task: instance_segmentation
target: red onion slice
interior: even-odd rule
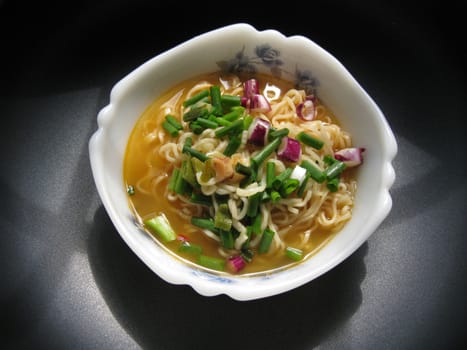
[[[259,83],[256,79],[252,78],[253,79],[246,80],[243,84],[244,91],[241,100],[241,104],[245,107],[251,111],[265,113],[270,112],[271,108],[270,104],[267,98],[259,92]]]
[[[315,105],[312,99],[306,99],[305,101],[301,103],[296,106],[296,112],[299,117],[304,120],[309,121],[313,120],[314,119],[316,114],[316,110]]]
[[[345,148],[335,152],[334,157],[336,159],[343,162],[348,167],[353,167],[358,165],[362,163],[363,161],[363,157],[362,153],[366,150],[362,147],[353,147],[351,148]]]
[[[243,84],[244,93],[243,93],[245,97],[249,98],[252,96],[256,94],[259,94],[259,84],[257,80],[253,78],[252,79],[246,80]]]
[[[227,266],[230,271],[234,273],[236,273],[243,269],[244,268],[246,264],[243,258],[239,255],[234,255],[236,256],[229,257],[227,260]]]
[[[282,140],[277,152],[277,156],[282,160],[284,160],[292,162],[296,162],[300,159],[301,153],[301,146],[300,142],[292,138],[288,137],[284,137]]]
[[[255,94],[250,97],[250,111],[265,113],[269,112],[271,109],[269,102],[264,95],[259,94]]]
[[[248,130],[248,142],[260,146],[264,146],[267,142],[267,138],[268,132],[270,128],[270,123],[266,120],[259,118],[255,118],[251,124]]]

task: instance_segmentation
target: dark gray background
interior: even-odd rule
[[[466,235],[466,85],[464,20],[459,2],[327,1],[296,2],[294,8],[257,2],[162,2],[137,0],[73,1],[0,1],[0,115],[2,120],[0,143],[0,190],[1,340],[6,349],[68,349],[268,349],[455,349],[466,343]],[[389,216],[365,244],[340,265],[318,279],[295,290],[277,296],[249,302],[237,302],[225,296],[201,297],[189,287],[169,285],[155,275],[129,250],[112,225],[97,195],[89,165],[88,140],[96,129],[96,113],[108,103],[110,88],[123,76],[148,59],[199,33],[237,22],[247,22],[259,29],[276,29],[287,35],[304,34],[339,58],[383,110],[397,138],[399,150],[394,162],[397,179],[391,191],[394,204]]]

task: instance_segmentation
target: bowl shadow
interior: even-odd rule
[[[88,257],[93,275],[102,295],[114,317],[133,339],[144,349],[162,348],[183,349],[195,347],[210,349],[263,348],[313,348],[330,336],[349,318],[355,313],[362,301],[360,285],[366,274],[364,258],[369,248],[367,242],[342,263],[324,275],[307,284],[288,292],[262,299],[239,302],[225,295],[206,297],[197,294],[190,286],[169,284],[153,273],[128,247],[118,234],[104,208],[100,206],[95,212],[94,223],[88,242]]]

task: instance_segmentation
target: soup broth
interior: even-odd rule
[[[195,264],[199,264],[199,254],[180,252],[182,241],[202,247],[202,255],[224,260],[236,255],[242,255],[245,263],[243,268],[235,273],[242,274],[270,271],[298,263],[317,251],[336,234],[351,217],[356,183],[350,168],[339,173],[337,186],[334,192],[327,187],[327,180],[320,183],[307,176],[305,192],[298,196],[298,188],[286,198],[279,199],[273,206],[270,198],[265,198],[273,192],[263,189],[262,205],[255,216],[235,223],[232,229],[236,235],[249,224],[253,225],[256,216],[261,215],[262,229],[269,228],[275,233],[269,251],[258,253],[261,242],[261,233],[249,233],[250,248],[246,257],[237,240],[237,247],[224,248],[219,235],[192,224],[192,217],[206,217],[210,209],[203,205],[191,203],[188,195],[180,195],[168,189],[175,170],[181,168],[184,157],[182,137],[188,132],[193,139],[193,148],[197,145],[198,136],[183,119],[183,101],[212,86],[219,86],[223,95],[241,96],[244,92],[243,82],[252,77],[225,75],[216,72],[187,80],[171,88],[152,102],[137,121],[129,139],[124,160],[123,174],[126,185],[130,188],[129,203],[141,223],[163,212],[178,238],[162,243],[176,255]],[[270,76],[258,74],[254,77],[259,84],[262,95],[267,97],[272,111],[266,112],[256,112],[246,105],[244,114],[269,120],[274,130],[289,129],[289,137],[296,138],[301,129],[325,142],[319,151],[301,142],[302,153],[299,161],[277,161],[274,176],[278,176],[288,168],[280,169],[281,163],[293,169],[305,159],[310,160],[323,174],[328,166],[326,155],[333,156],[338,150],[352,147],[351,136],[342,129],[333,113],[316,97],[311,98],[315,116],[310,122],[297,116],[297,106],[305,102],[309,97],[303,92],[296,90],[292,83]],[[174,116],[184,128],[174,137],[162,126],[168,114]],[[248,136],[245,131],[238,159],[244,158],[247,151],[256,155],[262,148],[248,143]],[[216,150],[221,154],[229,140],[224,140],[212,144],[211,149],[199,146],[200,152],[208,155]],[[224,184],[225,188],[242,187],[232,179],[242,174],[235,174],[215,184]],[[242,212],[251,196],[238,199],[236,210]],[[264,160],[262,173],[264,185],[266,164],[269,160],[278,158],[275,153]],[[289,247],[298,249],[299,255],[286,251]],[[202,196],[214,198],[216,195],[206,191]],[[158,239],[158,235],[146,227],[147,231]],[[219,191],[218,198],[225,196],[225,191]],[[219,124],[212,132],[225,127]],[[229,205],[236,206],[233,198]],[[228,158],[236,158],[234,153]]]

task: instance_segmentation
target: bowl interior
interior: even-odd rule
[[[386,216],[391,208],[391,201],[388,191],[394,180],[394,173],[390,163],[396,152],[395,140],[383,114],[373,101],[346,69],[330,54],[309,39],[301,36],[286,37],[274,30],[259,31],[246,24],[238,24],[217,29],[197,37],[155,57],[136,69],[116,84],[111,93],[110,103],[98,115],[99,130],[92,137],[90,143],[91,165],[98,190],[106,210],[121,236],[134,252],[154,271],[165,280],[177,284],[188,284],[203,295],[227,294],[236,299],[252,299],[280,293],[309,281],[327,271],[350,255],[366,240]],[[136,121],[147,107],[155,98],[180,81],[200,74],[229,69],[273,74],[292,81],[316,94],[334,112],[344,128],[351,133],[354,144],[366,148],[364,164],[357,172],[358,187],[352,219],[336,237],[310,259],[302,262],[292,269],[285,270],[272,277],[264,274],[256,279],[222,275],[201,271],[181,263],[135,226],[132,214],[129,208],[123,181],[123,159],[128,138]]]

